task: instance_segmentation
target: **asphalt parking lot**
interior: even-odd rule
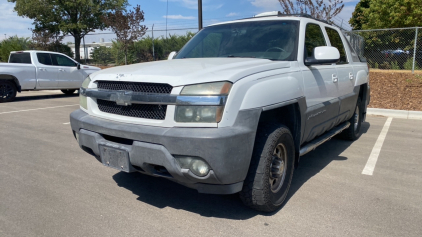
[[[360,139],[353,143],[335,138],[303,157],[299,167],[295,172],[289,197],[284,207],[276,213],[270,214],[258,213],[243,206],[236,195],[223,196],[199,194],[195,191],[166,180],[135,173],[122,173],[105,167],[79,148],[70,130],[69,113],[78,108],[78,96],[65,96],[59,91],[39,91],[20,93],[15,102],[0,104],[0,236],[307,236],[422,236],[422,120],[390,119],[391,124],[388,129],[386,117],[368,117],[363,126],[364,133]],[[372,170],[371,176],[365,170]]]

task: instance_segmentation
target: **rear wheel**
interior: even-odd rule
[[[361,135],[362,134],[361,127],[363,120],[363,109],[362,102],[361,98],[358,98],[357,104],[353,115],[349,120],[350,124],[350,127],[342,132],[342,136],[344,139],[354,141],[358,139]]]
[[[63,89],[65,90],[61,90],[64,94],[69,95],[75,94],[73,93],[77,90],[73,89]]]
[[[240,197],[244,204],[259,211],[272,212],[280,208],[287,196],[291,183],[294,167],[294,154],[295,154],[293,138],[288,128],[283,125],[273,124],[261,127],[257,134],[255,146],[249,171],[242,190],[240,193]]]
[[[15,85],[12,81],[8,80],[2,80],[4,81],[0,81],[0,103],[5,102],[9,102],[13,100],[16,96],[17,92],[17,89]]]

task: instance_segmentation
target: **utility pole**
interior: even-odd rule
[[[167,4],[166,17],[166,40],[167,38],[167,28],[168,14],[168,0],[167,0]]]
[[[155,51],[154,47],[155,49],[154,44],[154,25],[153,23],[152,30],[152,45],[153,49],[152,47],[153,57],[154,62],[155,60]]]
[[[198,0],[198,26],[199,32],[203,27],[202,11],[202,0]]]

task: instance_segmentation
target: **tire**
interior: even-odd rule
[[[361,127],[363,120],[363,109],[364,111],[363,104],[361,98],[358,98],[357,104],[353,115],[348,121],[349,121],[351,125],[345,130],[341,134],[343,139],[353,141],[357,140],[361,135],[362,134]]]
[[[294,141],[290,131],[285,125],[269,124],[260,127],[257,134],[251,162],[248,174],[244,182],[243,188],[240,193],[240,197],[244,204],[256,210],[266,212],[272,212],[278,210],[286,199],[291,182],[294,169],[294,162],[295,152]]]
[[[60,90],[66,95],[70,95],[75,94],[73,93],[77,90],[73,89],[67,89],[63,90]]]
[[[17,90],[16,86],[12,81],[8,80],[4,80],[0,81],[0,103],[6,102],[10,102],[14,100],[16,96],[17,92]]]

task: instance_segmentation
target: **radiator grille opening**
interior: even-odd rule
[[[97,100],[97,103],[100,110],[102,112],[125,116],[131,117],[151,119],[160,120],[164,120],[166,115],[167,105],[158,105],[138,104],[134,104],[127,106],[116,105],[116,102],[103,100]]]
[[[97,81],[97,85],[98,89],[115,90],[120,90],[137,92],[148,93],[169,94],[170,94],[173,88],[170,84],[152,83],[133,82],[111,81]]]

